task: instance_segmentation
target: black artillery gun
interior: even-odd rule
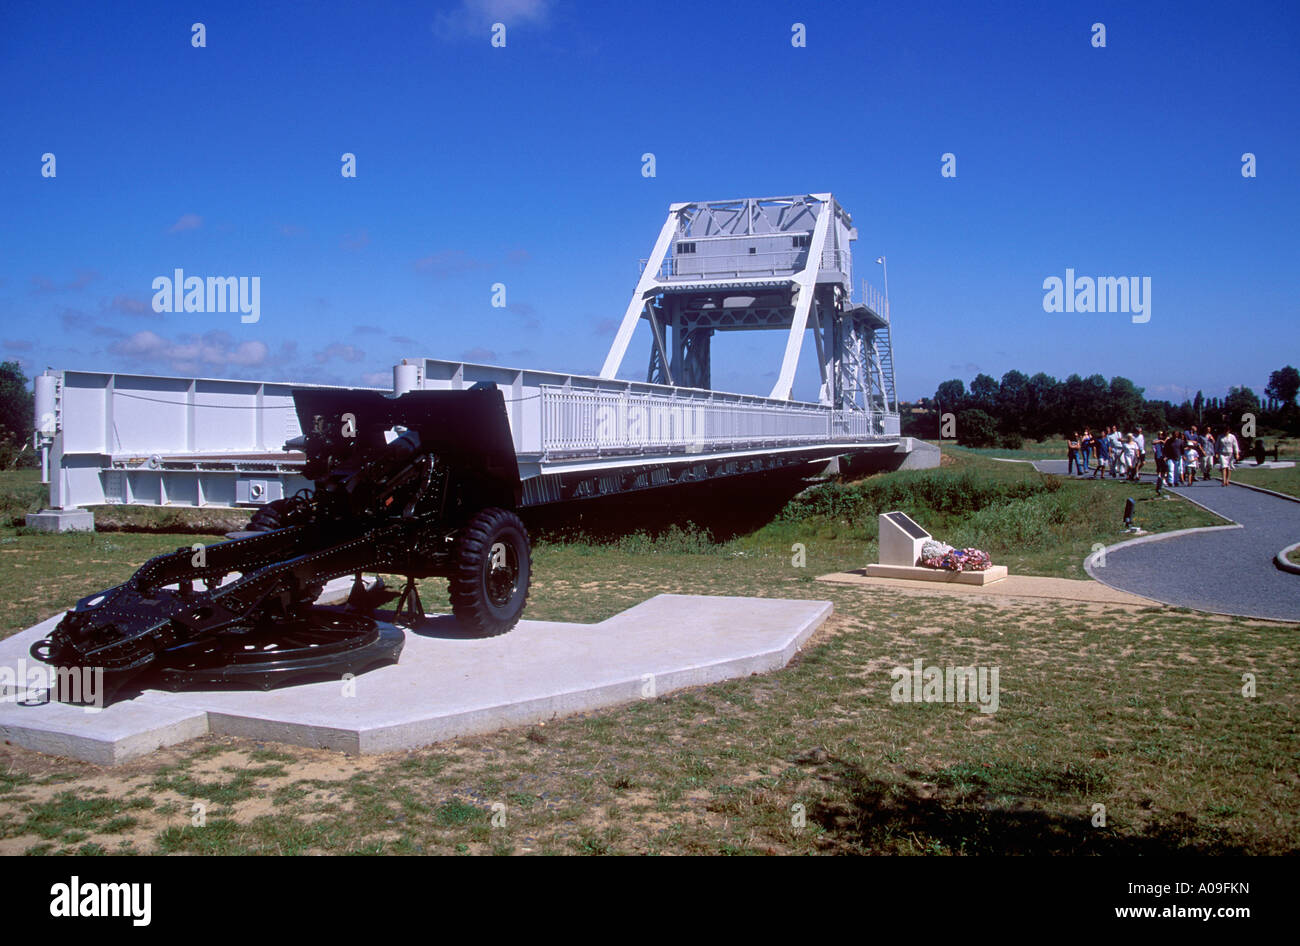
[[[303,435],[285,446],[305,453],[304,474],[315,486],[261,507],[249,522],[250,533],[208,546],[185,547],[149,560],[127,582],[78,601],[50,635],[31,647],[31,656],[57,667],[103,669],[106,699],[142,683],[176,689],[221,685],[260,689],[363,671],[399,659],[404,633],[373,618],[373,611],[396,593],[362,583],[363,572],[406,575],[393,620],[415,624],[425,618],[415,579],[448,577],[453,614],[464,633],[481,636],[503,633],[515,625],[524,609],[532,570],[528,534],[515,511],[522,495],[518,467],[501,392],[492,385],[461,391],[415,391],[396,397],[365,390],[298,390],[293,396]],[[326,582],[347,575],[356,576],[346,607],[326,608],[313,604]]]

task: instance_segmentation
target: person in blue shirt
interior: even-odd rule
[[[1170,433],[1165,445],[1165,454],[1170,473],[1168,485],[1172,487],[1182,485],[1182,473],[1184,442],[1180,434],[1175,430]]]

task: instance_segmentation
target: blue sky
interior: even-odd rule
[[[900,395],[932,395],[939,380],[1012,370],[1129,376],[1152,396],[1176,399],[1246,383],[1260,393],[1271,369],[1300,362],[1296,276],[1300,271],[1300,4],[842,4],[819,2],[592,4],[539,0],[372,4],[68,4],[7,1],[0,20],[0,359],[19,359],[30,374],[48,367],[346,383],[387,383],[395,359],[426,356],[590,373],[597,372],[670,202],[832,191],[856,220],[856,273],[881,283],[875,256],[888,255]],[[230,313],[153,313],[151,281],[179,267],[191,275],[260,276],[261,320],[249,325]],[[1042,281],[1071,267],[1080,275],[1151,277],[1151,321],[1137,325],[1122,313],[1044,313]],[[765,332],[715,341],[714,386],[766,394],[779,364],[783,339]],[[625,376],[642,375],[649,344],[643,327],[625,363]],[[805,357],[795,396],[815,396],[815,370]],[[491,47],[491,23],[506,23],[506,48]],[[340,175],[342,153],[357,155],[357,178]],[[506,284],[508,309],[490,306],[495,282]],[[942,153],[956,155],[956,178],[940,176]],[[206,48],[191,46],[191,23],[206,25]],[[656,154],[657,177],[641,176],[642,153]],[[794,22],[806,24],[807,48],[790,45]],[[1256,155],[1257,178],[1242,177],[1242,153]],[[1106,24],[1106,48],[1091,45],[1093,22]],[[42,177],[42,154],[55,154],[57,177]]]

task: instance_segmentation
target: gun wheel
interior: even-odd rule
[[[450,596],[454,613],[461,626],[479,635],[490,636],[509,631],[518,621],[526,603],[531,574],[530,544],[524,525],[514,513],[498,508],[489,508],[478,512],[461,533],[456,545],[454,569],[450,578]]]

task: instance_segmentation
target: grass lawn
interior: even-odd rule
[[[999,463],[962,448],[948,447],[940,470],[899,472],[847,483],[829,483],[807,490],[764,526],[719,543],[693,521],[672,521],[656,534],[639,531],[600,541],[583,534],[544,533],[535,537],[534,563],[535,583],[528,616],[543,619],[600,620],[622,609],[595,594],[564,592],[582,585],[573,578],[602,562],[627,568],[627,579],[649,596],[666,578],[709,590],[700,593],[727,594],[728,584],[779,582],[789,569],[797,543],[803,546],[810,575],[859,568],[877,560],[877,514],[901,508],[950,545],[982,547],[1014,573],[1086,579],[1081,563],[1095,546],[1122,540],[1122,510],[1127,496],[1137,499],[1136,522],[1150,533],[1220,523],[1221,519],[1181,499],[1156,499],[1153,491],[1117,481],[1078,481],[1037,474],[1028,465]],[[34,532],[12,524],[0,528],[0,638],[58,613],[73,601],[127,579],[147,558],[198,542],[219,542],[231,516],[229,510],[110,508],[116,527],[133,530],[55,534]],[[421,595],[429,609],[449,609],[445,580],[422,580]],[[36,481],[24,471],[0,485],[20,492]],[[171,533],[155,531],[168,524],[188,531]],[[545,593],[552,580],[557,598]]]
[[[779,672],[413,751],[360,757],[211,736],[109,770],[0,745],[0,853],[908,853],[1294,853],[1300,832],[1297,657],[1292,625],[1199,615],[1182,609],[957,597],[815,582],[814,576],[874,561],[876,510],[903,507],[947,541],[978,541],[1019,573],[1082,577],[1080,562],[1095,542],[1118,541],[1125,483],[1061,481],[954,449],[940,470],[891,474],[807,490],[762,528],[718,543],[689,523],[603,542],[555,536],[538,541],[529,618],[597,621],[663,592],[829,599],[836,611],[790,666]],[[203,540],[191,534],[36,535],[10,526],[0,529],[0,612],[6,634],[126,576],[148,555]],[[920,658],[927,664],[999,667],[1000,709],[986,714],[970,704],[892,703],[890,669]],[[1142,500],[1139,520],[1150,531],[1213,523],[1215,518],[1182,500]],[[446,606],[442,581],[421,588],[429,609]],[[1256,675],[1256,696],[1241,695],[1246,672]],[[794,544],[805,545],[806,568],[791,563]],[[205,805],[206,825],[193,827],[194,803]]]
[[[966,447],[961,448],[967,452],[992,458],[1000,458],[1030,460],[1053,459],[1065,460],[1068,456],[1068,443],[1065,438],[1053,437],[1042,441],[1025,440],[1021,448],[991,447],[978,448]],[[927,441],[948,450],[954,444],[950,441]]]
[[[38,511],[48,502],[48,486],[41,485],[39,470],[29,469],[0,471],[0,527],[10,527],[21,523],[22,518],[28,513]]]
[[[1232,480],[1265,488],[1300,498],[1300,466],[1277,469],[1253,469],[1253,460],[1248,460],[1231,472]]]

